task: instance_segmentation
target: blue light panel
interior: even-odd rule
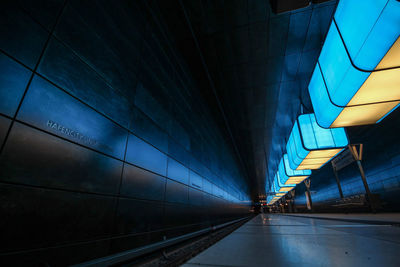
[[[284,164],[284,168],[287,176],[291,177],[298,176],[310,176],[312,172],[311,170],[294,170],[290,167],[289,162],[288,155],[286,154],[284,154],[283,160]]]
[[[299,116],[294,125],[287,144],[288,162],[291,169],[295,170],[318,169],[348,145],[348,139],[344,128],[326,129],[319,126],[316,121],[314,114],[304,114]]]
[[[304,180],[306,178],[311,175],[311,170],[294,170],[290,167],[289,162],[288,156],[289,155],[285,154],[284,155],[280,162],[279,166],[279,170],[278,170],[281,183],[286,184],[298,184]]]
[[[396,89],[400,79],[400,43],[399,39],[400,29],[400,2],[395,0],[341,0],[339,3],[316,66],[309,84],[309,93],[319,125],[325,128],[370,124],[379,122],[399,105],[400,91]]]

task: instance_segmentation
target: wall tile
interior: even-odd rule
[[[122,162],[108,157],[48,134],[21,124],[16,122],[11,131],[3,152],[0,158],[0,180],[15,183],[27,184],[31,185],[99,193],[117,194],[122,172]]]
[[[193,187],[198,189],[202,189],[203,187],[203,178],[198,174],[196,172],[190,171],[190,181],[189,185]]]
[[[196,189],[190,188],[189,186],[189,204],[195,206],[202,206],[203,204],[203,195],[201,191]]]
[[[133,121],[130,128],[134,133],[162,151],[168,154],[168,136],[165,131],[164,131],[157,125],[148,117],[141,111],[137,108],[133,108]]]
[[[130,134],[129,137],[126,155],[126,160],[131,163],[151,171],[162,175],[166,176],[167,160],[167,156],[149,144],[134,135]]]
[[[127,131],[117,125],[111,121],[59,89],[49,83],[40,77],[35,76],[19,112],[17,118],[23,121],[62,137],[100,151],[123,160],[127,136]]]
[[[0,100],[0,113],[13,117],[15,113],[20,102],[31,75],[31,72],[13,60],[8,57],[4,54],[0,52]]]
[[[46,41],[48,37],[48,33],[35,22],[20,8],[16,2],[12,0],[1,1],[0,8],[0,31],[2,35],[0,39],[0,48],[4,50],[7,53],[16,58],[31,68],[34,68],[44,47]]]
[[[188,185],[189,183],[189,169],[180,163],[169,157],[168,160],[167,177],[184,184]]]
[[[125,163],[120,193],[122,196],[126,196],[143,199],[156,200],[163,201],[164,197],[166,179],[163,177],[153,173],[137,167]]]
[[[3,143],[5,138],[10,125],[11,125],[11,120],[7,118],[0,115],[0,144],[2,144]]]
[[[113,211],[115,207],[115,202],[114,198],[94,195],[69,192],[57,190],[51,190],[13,185],[0,184],[0,200],[3,204],[0,206],[2,217],[0,223],[1,229],[8,229],[2,233],[2,243],[0,249],[1,252],[11,251],[44,247],[71,242],[81,241],[104,237],[110,235],[113,218]]]
[[[188,204],[188,186],[182,184],[169,179],[167,179],[166,190],[166,195],[165,200],[168,202],[175,203]]]
[[[110,16],[110,13],[120,6],[108,4],[106,8],[103,3],[97,3],[97,1],[74,1],[67,4],[59,23],[56,28],[55,33],[58,39],[67,44],[75,53],[101,76],[109,85],[123,94],[133,103],[134,99],[135,89],[137,82],[137,75],[139,64],[139,53],[141,46],[141,40],[131,39],[135,34],[135,27],[131,25],[129,34],[120,30],[128,26],[129,20],[122,20],[126,11],[118,10],[122,13],[118,16]]]
[[[163,203],[148,201],[137,200],[135,199],[119,198],[118,209],[116,220],[116,225],[115,234],[128,234],[148,232],[158,230],[163,227],[162,221],[163,217]]]
[[[128,99],[117,90],[109,86],[94,70],[63,44],[52,37],[49,43],[38,71],[48,79],[69,92],[73,95],[102,113],[108,116],[123,126],[128,128],[132,118],[131,109],[131,104]]]

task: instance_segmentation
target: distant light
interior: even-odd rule
[[[267,205],[271,205],[273,204],[281,198],[282,197],[276,197],[268,196],[267,199]]]
[[[292,184],[296,184],[296,185],[300,183],[311,175],[311,170],[293,170],[290,166],[287,153],[286,155],[285,153],[284,155],[280,162],[279,167],[279,171],[278,169],[280,179],[283,184],[287,185]]]
[[[314,114],[303,114],[298,117],[292,129],[287,145],[287,152],[289,165],[292,170],[303,170],[318,169],[321,167],[332,158],[343,150],[348,144],[347,136],[344,128],[325,129],[319,126],[316,121]]]
[[[379,122],[400,105],[400,2],[396,0],[340,0],[309,85],[309,93],[318,123],[323,127],[328,128],[373,124]]]

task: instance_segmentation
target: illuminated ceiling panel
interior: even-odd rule
[[[400,2],[395,0],[341,0],[338,6],[309,85],[309,92],[318,123],[323,127],[328,128],[362,125],[378,123],[397,107],[400,102],[400,26]]]
[[[286,155],[285,153],[284,155],[280,162],[278,171],[279,173],[279,177],[281,178],[281,182],[286,185],[293,184],[298,184],[311,175],[311,170],[293,170],[290,166],[287,153]]]
[[[344,128],[326,129],[319,126],[316,121],[314,114],[303,114],[298,117],[292,129],[287,145],[287,156],[290,168],[296,170],[318,169],[345,148],[348,144],[347,136]]]

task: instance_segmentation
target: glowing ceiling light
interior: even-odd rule
[[[294,184],[296,185],[300,183],[305,179],[311,175],[311,170],[293,170],[290,166],[287,153],[286,155],[285,153],[284,155],[280,162],[278,171],[279,173],[279,177],[281,178],[281,182],[285,185]]]
[[[277,196],[271,197],[273,196],[268,196],[267,199],[267,205],[271,205],[273,204],[281,198],[282,197],[275,197]]]
[[[400,2],[396,0],[340,0],[309,85],[310,95],[318,123],[323,127],[328,128],[371,124],[378,123],[391,112],[399,106],[400,100]]]
[[[344,128],[325,129],[319,126],[316,121],[314,114],[303,114],[298,117],[292,129],[287,145],[287,156],[290,168],[296,170],[318,169],[340,152],[348,145],[348,139]]]
[[[279,193],[277,192],[282,192],[286,193],[292,190],[295,186],[295,184],[290,184],[286,185],[280,182],[279,172],[277,172],[274,178],[273,187],[274,185],[274,192]]]

